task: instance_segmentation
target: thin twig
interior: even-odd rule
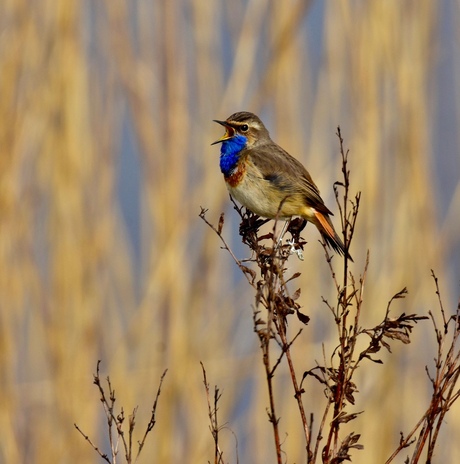
[[[219,434],[220,428],[218,424],[217,412],[218,410],[218,402],[221,397],[219,390],[216,385],[214,392],[214,403],[213,407],[211,406],[210,391],[205,368],[203,363],[200,361],[202,369],[203,377],[203,381],[205,388],[207,402],[208,408],[208,415],[210,422],[210,428],[214,443],[214,464],[223,464],[223,453],[220,449],[219,444]]]
[[[136,457],[134,462],[136,463],[143,448],[148,434],[151,432],[155,425],[156,421],[156,411],[158,403],[159,398],[161,393],[161,388],[168,369],[165,370],[160,378],[159,384],[153,405],[149,422],[147,426],[142,440],[138,441],[138,449]]]
[[[104,459],[107,463],[111,464],[111,462],[107,455],[107,454],[101,452],[99,448],[93,443],[89,437],[89,436],[84,433],[83,432],[75,422],[74,426],[77,430],[90,445],[99,455],[102,459]]]

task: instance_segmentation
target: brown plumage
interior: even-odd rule
[[[328,245],[342,255],[346,253],[351,258],[334,228],[329,216],[333,214],[325,205],[316,186],[308,172],[302,164],[274,142],[260,119],[252,113],[240,112],[232,115],[225,121],[215,121],[227,128],[225,135],[215,143],[222,143],[220,165],[229,191],[233,198],[256,214],[271,219],[276,217],[279,210],[279,217],[283,219],[299,216],[313,223],[317,228]]]

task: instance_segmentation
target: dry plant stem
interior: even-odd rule
[[[263,291],[259,290],[264,301],[264,305],[268,311],[267,320],[265,329],[258,329],[256,324],[254,328],[259,337],[263,356],[263,361],[267,382],[269,401],[269,410],[268,414],[270,423],[272,424],[274,436],[275,446],[278,464],[282,464],[282,458],[281,443],[279,429],[279,420],[276,414],[276,410],[274,396],[273,380],[275,370],[281,359],[282,353],[273,368],[270,359],[270,343],[273,333],[272,328],[274,321],[275,312],[274,301],[274,294],[273,289],[276,288],[277,274],[273,271],[274,261],[276,258],[275,239],[273,230],[273,246],[271,252],[271,270],[268,281],[265,285],[268,291],[268,296],[264,298]],[[275,220],[274,231],[276,227],[276,222]],[[278,238],[281,242],[282,237]],[[260,302],[259,298],[256,299]]]
[[[138,442],[138,449],[136,457],[134,462],[136,463],[143,448],[147,437],[154,427],[156,422],[156,411],[160,394],[161,394],[161,388],[165,377],[167,373],[167,369],[166,368],[161,377],[152,409],[150,419],[144,434],[142,440]],[[133,428],[134,426],[134,419],[133,421]]]
[[[94,383],[98,388],[101,396],[100,400],[102,404],[106,415],[108,427],[107,428],[108,436],[111,450],[112,458],[112,463],[116,464],[116,458],[118,451],[118,438],[114,444],[112,428],[114,420],[117,421],[113,413],[114,405],[116,399],[115,397],[115,393],[112,388],[109,377],[107,377],[107,381],[109,392],[109,400],[107,400],[105,393],[100,381],[99,371],[100,367],[100,359],[97,364],[97,372],[94,378]],[[120,413],[123,414],[123,411]]]
[[[76,429],[90,445],[99,455],[103,460],[110,464],[112,462],[106,454],[101,452],[100,450],[91,440],[79,427],[75,422],[74,425]]]
[[[275,404],[273,392],[273,372],[270,361],[270,340],[272,335],[271,326],[272,316],[268,317],[266,329],[257,329],[257,323],[255,320],[255,328],[260,340],[263,357],[263,362],[265,370],[267,382],[269,398],[269,409],[268,414],[270,423],[272,424],[277,458],[278,464],[282,463],[281,443],[278,424],[279,420],[277,418],[275,408]],[[254,275],[248,272],[248,268],[241,263],[236,257],[226,242],[221,233],[223,224],[223,214],[220,216],[219,225],[216,229],[205,217],[207,210],[201,207],[200,217],[219,237],[223,244],[223,248],[229,252],[235,262],[242,271],[251,286],[257,291],[257,287],[254,283]],[[270,304],[271,298],[268,298],[265,303],[266,307]],[[269,309],[269,314],[273,313]]]
[[[308,455],[308,462],[310,462],[312,457],[311,446],[311,435],[302,399],[302,390],[299,386],[294,366],[292,359],[290,347],[300,333],[297,334],[290,343],[287,341],[286,332],[286,327],[284,323],[279,323],[279,332],[284,352],[286,353],[286,357],[292,382],[299,411],[306,441],[306,448]]]
[[[278,240],[275,240],[275,232],[278,221],[276,218],[273,228],[273,240],[271,254],[271,266],[267,285],[269,293],[269,297],[265,304],[268,311],[268,315],[267,334],[271,332],[271,324],[275,324],[276,332],[280,338],[282,352],[278,360],[271,370],[271,375],[266,377],[269,384],[269,393],[272,401],[273,399],[273,387],[271,381],[275,370],[285,353],[298,407],[304,432],[309,463],[312,455],[311,450],[311,436],[301,395],[302,391],[299,387],[290,348],[301,332],[301,329],[290,343],[288,341],[286,331],[286,323],[285,316],[280,314],[275,318],[275,308],[276,294],[282,291],[288,293],[284,276],[284,271],[283,267],[288,256],[278,255],[279,246],[282,242],[283,236],[286,231],[286,223]],[[266,348],[268,353],[266,355],[264,351],[264,363],[266,370],[270,369],[269,354],[269,345],[270,339],[267,338]],[[272,412],[275,413],[275,406],[273,401]],[[278,439],[279,441],[279,432],[277,429]],[[275,419],[276,415],[272,417]]]
[[[299,386],[290,348],[301,332],[301,330],[294,336],[291,342],[288,342],[286,331],[287,327],[285,319],[281,318],[279,321],[275,320],[277,331],[279,333],[282,345],[282,353],[285,353],[293,386],[298,407],[304,432],[306,444],[306,448],[308,455],[308,462],[310,462],[312,457],[311,446],[311,434],[302,400],[302,390]],[[287,292],[286,282],[284,280],[284,274],[282,271],[279,275],[279,280],[281,281],[281,285],[285,290]],[[280,235],[280,241],[283,239]],[[275,228],[276,226],[276,220],[275,222]]]
[[[205,387],[208,409],[208,415],[210,422],[210,428],[214,443],[214,464],[224,464],[223,453],[220,449],[219,444],[219,428],[217,415],[218,407],[218,402],[221,397],[219,390],[216,385],[214,392],[214,398],[213,407],[211,402],[209,384],[207,380],[206,370],[202,362],[200,362],[202,368],[203,376],[203,382]]]
[[[332,402],[328,400],[325,408],[319,428],[316,440],[314,452],[310,462],[315,463],[316,462],[319,450],[319,446],[323,438],[322,433],[323,430],[326,423],[326,421]]]
[[[333,312],[337,326],[340,345],[338,352],[339,363],[336,386],[333,401],[334,405],[333,412],[333,418],[329,432],[326,445],[323,452],[325,462],[329,462],[330,457],[336,455],[339,445],[339,430],[340,426],[339,417],[344,407],[345,389],[353,374],[349,363],[353,358],[353,354],[358,327],[357,322],[359,318],[361,304],[357,304],[353,327],[353,335],[348,332],[347,318],[351,301],[357,290],[354,281],[352,285],[352,292],[349,291],[349,273],[348,269],[349,259],[346,252],[343,261],[343,280],[341,286],[337,281],[335,272],[332,265],[332,260],[328,255],[327,249],[325,248],[327,258],[337,293],[339,297],[336,308]],[[345,247],[347,251],[353,235],[359,207],[360,194],[356,195],[351,214],[349,210],[349,171],[347,166],[348,158],[348,152],[344,147],[340,126],[336,134],[339,139],[342,165],[343,182],[337,182],[333,185],[340,216]],[[341,199],[337,187],[343,187],[343,194]],[[367,267],[367,262],[364,274],[365,275]]]
[[[281,443],[279,431],[279,420],[276,414],[273,387],[273,372],[271,368],[270,357],[270,333],[265,330],[265,336],[261,335],[261,345],[263,356],[263,362],[265,370],[268,388],[269,404],[269,408],[268,415],[270,423],[272,424],[274,436],[275,446],[278,464],[282,464],[282,460]]]
[[[282,454],[279,427],[279,420],[277,416],[274,395],[273,377],[276,369],[284,355],[289,353],[289,345],[285,339],[285,342],[277,340],[282,346],[282,351],[276,362],[272,365],[270,353],[271,340],[276,339],[278,326],[275,322],[275,304],[276,292],[280,288],[279,267],[282,267],[276,254],[283,248],[276,245],[275,236],[276,220],[272,236],[272,245],[270,249],[265,249],[264,260],[261,260],[261,251],[256,243],[248,244],[260,261],[256,262],[265,278],[257,282],[255,272],[245,266],[236,257],[222,236],[223,213],[220,218],[218,227],[214,227],[205,217],[206,210],[201,208],[200,216],[204,221],[219,237],[223,244],[223,248],[228,251],[245,276],[248,282],[256,292],[256,307],[254,311],[254,329],[259,338],[267,384],[269,402],[268,417],[273,429],[274,442],[278,464],[282,464]],[[257,307],[261,304],[267,309],[266,321],[261,322],[259,318],[260,312]],[[235,205],[237,211],[244,221],[244,217],[239,208]],[[254,237],[248,232],[247,241]]]
[[[229,246],[226,242],[221,233],[224,220],[224,213],[221,214],[218,229],[206,219],[206,214],[208,210],[202,207],[199,216],[219,237],[223,244],[223,248],[230,254],[234,261],[243,272],[249,283],[253,287],[253,283],[245,270],[247,269],[235,255]]]
[[[107,428],[109,443],[111,451],[111,458],[106,454],[102,453],[100,450],[82,430],[75,423],[74,425],[77,430],[98,454],[102,458],[107,462],[114,464],[117,462],[118,448],[120,440],[123,444],[125,459],[128,464],[136,463],[145,444],[146,438],[153,428],[156,422],[155,418],[158,401],[161,391],[161,387],[167,371],[166,369],[161,376],[150,418],[144,434],[142,440],[138,442],[138,447],[136,457],[133,462],[133,435],[136,423],[136,416],[138,409],[136,406],[128,419],[128,438],[126,439],[124,428],[125,415],[122,407],[120,412],[117,416],[114,411],[114,407],[116,400],[115,391],[113,388],[109,377],[106,378],[108,389],[108,397],[100,379],[100,365],[101,361],[99,359],[93,383],[98,387],[100,395],[100,400],[103,406],[107,421]],[[113,429],[115,424],[116,432]]]
[[[432,385],[433,391],[430,404],[423,416],[409,433],[401,439],[399,446],[386,462],[388,464],[404,449],[411,445],[415,440],[414,436],[419,431],[415,447],[410,460],[411,464],[419,463],[425,448],[427,453],[426,462],[431,462],[439,433],[445,417],[451,406],[460,397],[460,391],[457,384],[460,376],[460,352],[457,345],[460,335],[460,301],[456,313],[448,319],[446,319],[438,284],[438,280],[432,270],[432,276],[434,280],[443,327],[439,328],[434,315],[430,310],[429,314],[435,331],[437,344],[437,356],[435,360],[435,374],[433,378],[426,367],[428,377]],[[448,338],[451,327],[453,326],[453,334]]]

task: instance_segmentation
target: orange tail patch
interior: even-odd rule
[[[336,234],[333,228],[329,222],[324,215],[316,211],[315,211],[314,215],[320,224],[325,233],[332,239],[335,241],[336,237]]]
[[[325,241],[329,246],[337,252],[342,255],[346,254],[351,261],[353,261],[349,253],[345,249],[345,247],[342,241],[335,231],[333,226],[331,222],[328,217],[318,211],[314,211],[314,222]]]

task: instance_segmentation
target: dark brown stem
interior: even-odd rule
[[[299,386],[296,375],[293,361],[291,355],[290,347],[293,343],[288,343],[285,329],[285,325],[281,323],[282,324],[278,324],[279,332],[283,347],[284,352],[285,351],[291,379],[293,386],[298,407],[304,432],[306,443],[306,448],[308,455],[308,463],[312,462],[313,454],[311,450],[311,437],[307,419],[302,399],[303,390]]]

